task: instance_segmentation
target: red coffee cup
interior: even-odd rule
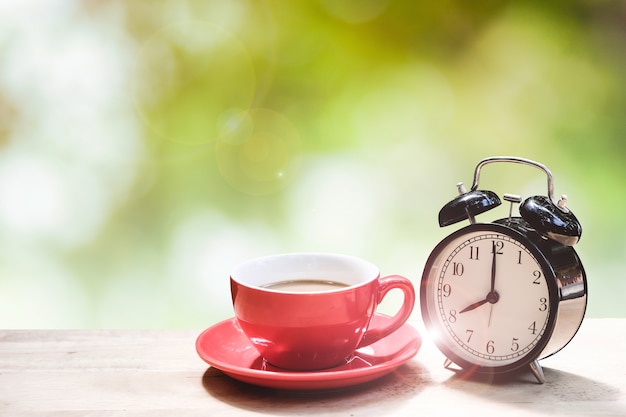
[[[399,275],[381,276],[376,266],[364,260],[346,255],[323,253],[295,253],[269,256],[250,260],[235,267],[230,276],[232,298],[235,314],[241,327],[252,343],[267,362],[276,367],[294,370],[315,370],[329,368],[346,362],[356,349],[371,344],[395,331],[404,324],[411,314],[415,301],[415,292],[411,281]],[[386,320],[383,327],[368,327],[378,305],[389,291],[398,288],[404,293],[403,305],[392,319]]]

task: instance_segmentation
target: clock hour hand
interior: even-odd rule
[[[459,310],[459,314],[462,313],[473,310],[474,309],[488,302],[489,300],[490,299],[486,298],[482,300],[471,304],[460,311]]]

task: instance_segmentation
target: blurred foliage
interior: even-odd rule
[[[356,254],[376,262],[384,272],[406,274],[417,284],[428,253],[449,230],[436,227],[438,209],[456,195],[456,182],[470,183],[474,167],[481,158],[494,155],[516,155],[540,161],[552,169],[558,193],[567,192],[585,231],[578,251],[589,273],[591,316],[626,316],[619,294],[626,290],[618,276],[626,249],[626,227],[619,220],[623,214],[626,147],[626,7],[622,1],[579,1],[566,2],[345,0],[292,1],[280,0],[59,2],[53,14],[45,2],[4,6],[4,29],[0,31],[0,55],[8,65],[0,74],[0,154],[1,242],[12,247],[1,259],[0,290],[12,300],[0,308],[2,327],[200,327],[231,314],[226,276],[235,262],[273,252],[327,250]],[[545,177],[525,167],[490,166],[481,177],[481,187],[501,193],[545,194]],[[72,183],[69,191],[38,200],[37,187],[51,189],[46,181],[35,182],[14,173],[26,155],[38,155],[35,166],[53,161],[51,171],[60,181],[92,174],[91,182]],[[65,224],[47,213],[51,201],[65,208]],[[69,243],[59,237],[73,228],[83,233]],[[89,61],[67,52],[90,50]],[[40,14],[42,24],[19,25]],[[506,215],[509,208],[481,219],[485,221]],[[10,226],[16,215],[29,227]],[[23,210],[19,204],[40,206],[41,211]],[[41,308],[23,309],[32,298]],[[39,224],[27,216],[41,216]]]

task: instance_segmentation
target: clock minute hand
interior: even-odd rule
[[[488,327],[490,327],[492,318],[493,310],[493,306],[499,299],[499,294],[495,290],[496,268],[496,262],[497,250],[496,245],[494,240],[492,251],[493,251],[491,273],[491,290],[485,299],[491,303],[491,309],[489,314]]]
[[[495,292],[495,288],[496,268],[496,259],[497,251],[496,246],[494,241],[492,250],[493,252],[492,262],[491,271],[491,288],[490,293],[494,293]]]

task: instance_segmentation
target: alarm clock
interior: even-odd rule
[[[587,283],[585,271],[573,246],[579,241],[582,231],[580,223],[567,206],[567,197],[563,196],[556,202],[553,197],[554,183],[551,171],[543,164],[519,157],[491,157],[479,161],[475,169],[473,183],[469,192],[462,183],[457,184],[459,195],[443,207],[439,213],[439,223],[442,228],[467,219],[469,224],[453,232],[438,243],[427,259],[421,280],[420,293],[421,312],[425,326],[434,343],[446,357],[444,366],[451,369],[454,363],[463,372],[497,376],[530,370],[540,384],[546,381],[539,360],[552,355],[567,345],[575,335],[583,320],[587,303]],[[478,189],[481,168],[490,163],[507,163],[522,164],[540,169],[547,175],[548,185],[547,195],[532,196],[525,199],[513,194],[504,194],[503,199],[511,204],[508,217],[486,223],[477,222],[475,217],[500,205],[500,197],[492,191]],[[513,207],[518,203],[520,216],[513,216]]]

